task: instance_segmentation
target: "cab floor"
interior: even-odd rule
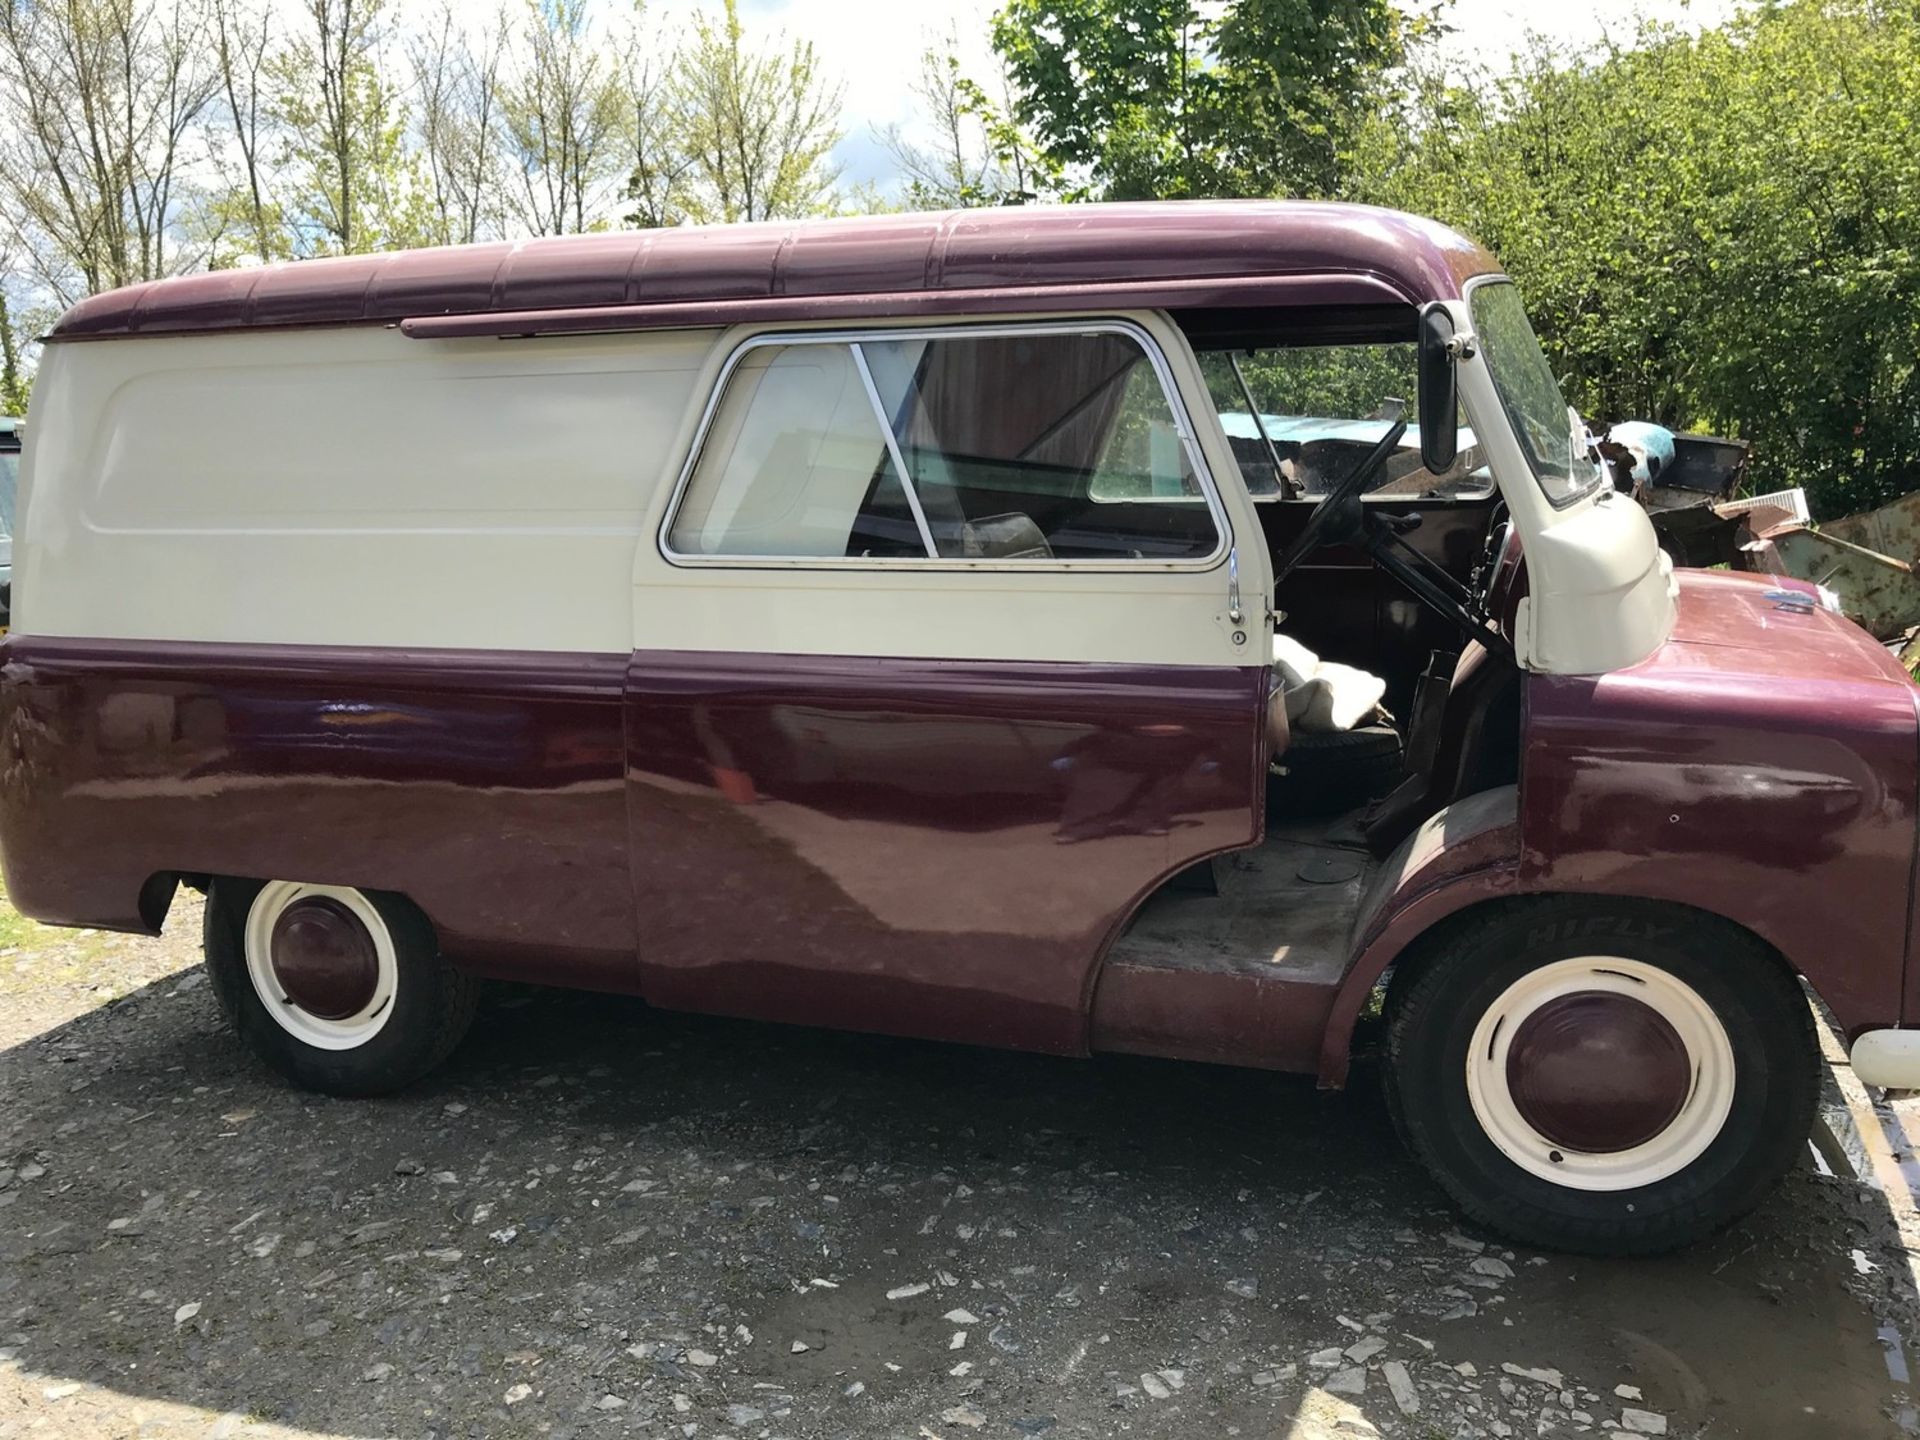
[[[1321,819],[1274,826],[1261,845],[1215,858],[1210,862],[1217,895],[1179,884],[1164,887],[1149,898],[1110,953],[1111,963],[1149,968],[1225,972],[1296,981],[1335,983],[1348,962],[1351,930],[1377,863],[1365,850],[1329,842],[1338,822]]]

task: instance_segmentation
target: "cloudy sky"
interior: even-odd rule
[[[991,73],[986,34],[989,18],[1004,0],[741,0],[742,18],[756,35],[777,29],[813,40],[825,63],[846,84],[845,138],[837,154],[849,182],[890,180],[894,168],[874,133],[895,122],[911,129],[914,122],[912,84],[923,49],[952,26],[962,38],[962,59],[976,75]],[[1631,34],[1640,15],[1694,25],[1714,23],[1734,8],[1730,0],[1603,0],[1584,5],[1565,0],[1454,0],[1448,20],[1455,30],[1449,51],[1467,59],[1497,60],[1518,46],[1530,29],[1574,43],[1596,40],[1609,31],[1624,37]],[[671,21],[700,7],[701,0],[652,0],[646,11],[649,21]]]

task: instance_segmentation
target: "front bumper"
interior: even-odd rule
[[[1857,1078],[1863,1083],[1890,1089],[1920,1089],[1920,1029],[1877,1029],[1864,1032],[1854,1041],[1849,1059]]]

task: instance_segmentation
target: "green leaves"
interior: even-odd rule
[[[1042,157],[1061,174],[1065,198],[1129,199],[1252,194],[1330,195],[1337,190],[1353,139],[1380,99],[1385,76],[1402,59],[1407,36],[1416,26],[1389,0],[1235,0],[1223,7],[1180,0],[1012,0],[994,21],[993,41],[1014,87],[1013,117],[1029,130]]]
[[[0,294],[0,415],[22,417],[26,415],[32,378],[24,371],[11,310],[4,294]]]
[[[292,41],[267,64],[283,147],[287,219],[296,255],[359,253],[426,243],[430,233],[416,156],[408,143],[406,108],[378,61],[385,0],[302,0]]]
[[[1601,422],[1638,417],[1752,439],[1756,489],[1805,483],[1817,514],[1845,514],[1920,486],[1920,224],[1920,156],[1911,139],[1920,104],[1920,36],[1910,4],[1799,3],[1761,9],[1697,36],[1653,26],[1632,47],[1584,54],[1534,49],[1464,84],[1418,74],[1401,109],[1369,126],[1366,167],[1351,172],[1357,197],[1438,216],[1486,242],[1521,283],[1543,340],[1582,412]]]
[[[831,207],[837,171],[830,154],[842,135],[838,124],[844,88],[828,76],[812,43],[798,38],[759,46],[747,38],[734,0],[725,0],[718,15],[698,14],[654,98],[639,101],[642,119],[629,195],[637,204],[628,221],[645,225],[677,223],[681,219],[734,222],[819,214]]]

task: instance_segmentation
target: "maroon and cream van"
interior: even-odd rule
[[[355,1095],[404,1086],[449,1054],[485,976],[632,993],[658,1006],[1060,1053],[1131,1052],[1346,1077],[1356,1034],[1381,1034],[1391,1102],[1411,1147],[1476,1221],[1537,1244],[1631,1253],[1682,1244],[1752,1207],[1804,1149],[1819,1069],[1804,981],[1834,1013],[1869,1084],[1920,1085],[1920,977],[1909,964],[1916,839],[1916,687],[1811,586],[1670,568],[1641,509],[1612,491],[1495,259],[1434,223],[1368,208],[1253,202],[1017,209],[577,237],[293,264],[142,285],[84,301],[48,337],[28,423],[0,704],[0,843],[12,902],[48,923],[157,932],[179,885],[205,890],[205,963],[238,1034],[298,1084]]]

